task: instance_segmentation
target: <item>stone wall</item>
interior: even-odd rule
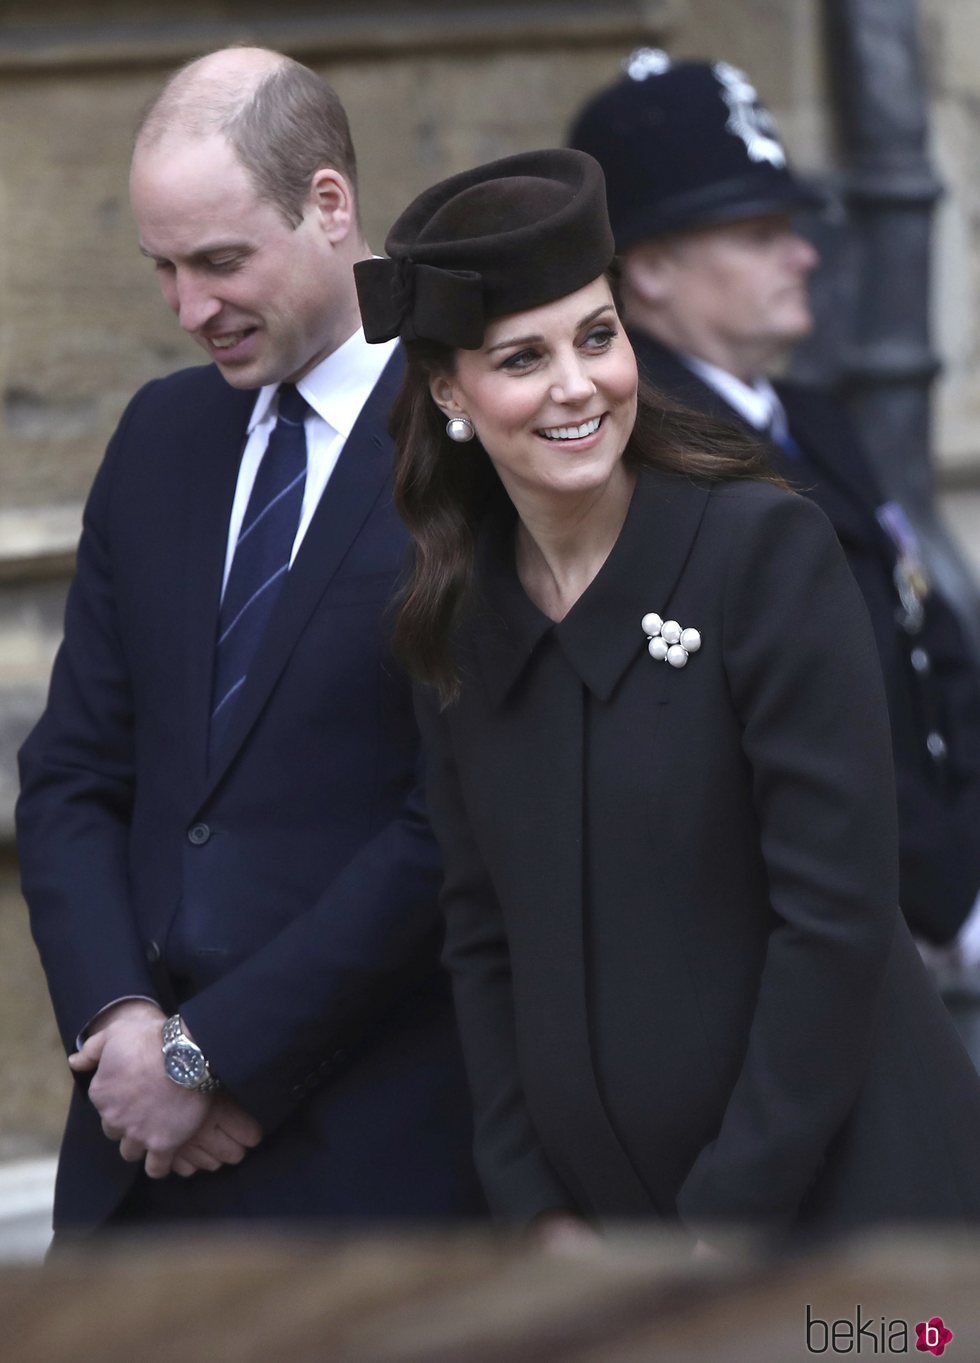
[[[225,42],[254,41],[281,48],[331,76],[348,107],[360,156],[363,206],[369,238],[377,250],[393,217],[424,184],[482,159],[561,140],[571,114],[589,93],[616,76],[620,59],[636,44],[663,45],[676,55],[723,57],[749,70],[776,114],[799,168],[829,174],[838,164],[829,89],[835,55],[825,50],[819,0],[534,0],[518,5],[463,0],[362,0],[361,5],[290,0],[282,4],[201,0],[7,0],[0,17],[0,541],[0,846],[0,1033],[8,1043],[0,1110],[0,1154],[55,1140],[66,1081],[18,896],[10,838],[15,747],[41,705],[83,497],[110,433],[129,395],[145,380],[201,358],[161,303],[149,263],[139,255],[125,194],[130,137],[140,110],[173,65]],[[937,163],[948,187],[936,235],[936,338],[947,367],[937,390],[937,452],[949,508],[969,550],[980,553],[980,381],[977,374],[980,224],[980,0],[922,0]]]
[[[944,367],[935,392],[935,455],[944,495],[943,504],[947,517],[976,571],[980,573],[980,267],[980,4],[975,0],[921,0],[930,97],[935,164],[947,191],[937,215],[934,290],[934,336]]]

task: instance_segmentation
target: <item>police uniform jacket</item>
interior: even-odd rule
[[[783,1227],[955,1215],[980,1211],[978,1082],[927,979],[900,915],[890,744],[877,655],[864,606],[824,514],[805,499],[756,481],[703,486],[666,473],[643,471],[618,541],[595,579],[560,624],[533,606],[515,575],[510,504],[489,516],[480,533],[474,595],[457,641],[464,682],[460,699],[442,712],[427,690],[417,700],[428,754],[430,812],[446,859],[447,952],[476,1111],[478,1168],[495,1212],[522,1220],[556,1207],[600,1218],[679,1215],[694,1224],[732,1219]],[[700,631],[702,645],[681,669],[652,659],[640,621],[650,611]]]
[[[885,501],[847,415],[827,391],[782,381],[776,385],[796,451],[791,456],[772,444],[772,466],[793,486],[817,503],[833,524],[869,611],[882,666],[889,705],[899,813],[901,868],[900,902],[912,929],[930,941],[945,942],[953,938],[974,905],[980,881],[980,676],[955,614],[933,586],[926,597],[907,610],[896,587],[899,551],[875,515]],[[714,390],[666,348],[648,336],[634,333],[632,339],[642,372],[658,388],[694,408],[758,435]]]

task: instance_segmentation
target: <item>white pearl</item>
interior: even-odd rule
[[[651,612],[643,616],[641,623],[641,627],[648,636],[655,637],[661,633],[661,629],[663,622],[661,617],[656,612]]]
[[[701,646],[701,637],[699,631],[693,628],[688,628],[683,630],[680,639],[681,645],[685,648],[688,653],[693,653],[699,650]]]
[[[688,652],[679,644],[675,644],[669,648],[666,655],[666,659],[669,664],[676,668],[682,668],[687,665],[688,657]]]
[[[663,637],[669,645],[674,645],[680,642],[682,632],[680,626],[676,620],[668,620],[662,626],[661,633]]]
[[[651,639],[648,645],[648,650],[651,656],[654,660],[659,662],[665,660],[668,654],[668,646],[665,640],[658,636]]]

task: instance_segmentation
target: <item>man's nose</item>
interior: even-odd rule
[[[796,267],[803,272],[809,274],[820,262],[819,253],[814,245],[806,238],[796,232],[791,232],[789,237],[788,246],[791,258]]]
[[[190,333],[198,332],[203,326],[220,312],[221,304],[205,281],[190,273],[182,274],[178,273],[173,282],[173,296],[168,300],[177,315],[181,327]]]

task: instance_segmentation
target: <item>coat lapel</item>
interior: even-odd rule
[[[208,772],[202,802],[211,793],[248,735],[274,687],[310,617],[382,492],[390,485],[392,451],[387,429],[388,415],[404,369],[404,357],[398,350],[388,363],[349,436],[305,536],[241,692],[222,743]]]
[[[501,516],[481,538],[479,561],[483,596],[475,647],[488,699],[497,709],[517,683],[540,640],[552,627],[569,662],[596,698],[607,701],[628,666],[648,644],[640,623],[645,612],[665,613],[692,548],[710,495],[710,487],[656,470],[641,469],[623,529],[604,566],[562,622],[555,626],[531,603],[523,591],[513,567],[512,531]]]
[[[625,671],[649,645],[641,623],[644,615],[651,611],[669,619],[671,601],[696,539],[712,487],[656,470],[644,469],[640,475],[620,537],[599,573],[556,630],[563,651],[585,685],[599,701],[608,701]]]

